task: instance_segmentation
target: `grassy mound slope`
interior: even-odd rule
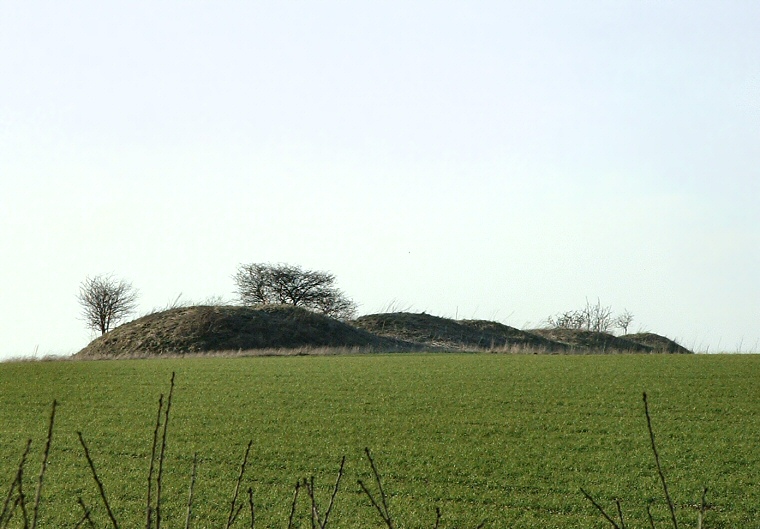
[[[396,341],[376,336],[336,320],[297,307],[272,305],[258,308],[234,306],[196,306],[175,308],[151,314],[121,326],[96,339],[74,356],[82,358],[145,356],[239,350],[315,347],[362,347],[382,349],[397,349],[402,346],[409,348],[409,344],[401,344]]]
[[[564,329],[544,329],[524,331],[495,322],[482,320],[454,320],[430,315],[401,312],[367,315],[346,323],[296,307],[281,305],[270,305],[255,308],[235,306],[203,306],[181,307],[154,313],[123,325],[96,339],[74,356],[81,358],[122,358],[248,350],[336,348],[360,348],[378,351],[466,351],[479,350],[549,352],[650,352],[685,353],[690,352],[673,341],[658,335],[649,333],[616,337],[610,334]]]
[[[692,353],[691,351],[674,341],[659,335],[652,333],[638,333],[623,336],[624,339],[649,347],[656,352],[660,352],[684,354]]]
[[[455,320],[424,314],[400,312],[368,315],[361,317],[351,323],[355,326],[382,337],[393,338],[433,348],[461,350],[506,348],[532,348],[553,351],[564,350],[566,346],[543,337],[495,322],[482,320]]]
[[[609,334],[582,330],[568,329],[537,329],[530,332],[544,337],[550,340],[565,344],[568,348],[598,351],[638,352],[647,353],[660,352],[671,353],[689,353],[692,352],[671,340],[662,336],[651,333],[628,335],[619,337]]]

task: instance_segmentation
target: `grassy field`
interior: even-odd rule
[[[582,486],[613,512],[615,499],[620,497],[629,527],[647,527],[646,506],[650,501],[659,528],[670,524],[654,465],[641,396],[647,390],[661,458],[682,527],[695,527],[702,486],[709,487],[706,527],[758,527],[760,518],[760,356],[655,355],[571,356],[418,354],[407,355],[18,363],[0,364],[0,501],[5,499],[28,436],[34,440],[24,480],[25,494],[33,496],[53,398],[59,402],[38,527],[73,527],[82,517],[77,495],[92,509],[98,528],[109,522],[75,432],[82,431],[121,527],[144,527],[147,476],[159,393],[167,392],[172,371],[177,372],[164,473],[164,527],[184,527],[185,506],[194,452],[199,456],[193,527],[224,527],[242,456],[249,439],[254,441],[242,489],[253,488],[258,527],[286,527],[296,480],[314,475],[320,504],[327,504],[342,455],[347,455],[346,469],[329,527],[384,527],[356,481],[374,482],[363,447],[370,448],[381,472],[397,527],[434,527],[436,505],[442,509],[441,527],[473,528],[486,519],[485,527],[546,528],[610,527],[579,492]],[[306,501],[299,505],[299,526],[308,526]],[[246,510],[235,527],[251,526]]]

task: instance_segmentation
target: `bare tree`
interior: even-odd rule
[[[567,311],[547,318],[547,323],[550,327],[560,329],[584,329],[586,326],[586,317],[583,311],[572,310],[574,311]]]
[[[335,278],[333,274],[319,271],[305,270],[298,266],[285,264],[252,263],[240,266],[234,277],[239,298],[244,305],[285,304],[301,307],[339,319],[350,319],[356,314],[356,304],[335,286]]]
[[[612,308],[609,306],[602,306],[600,300],[598,299],[596,304],[594,306],[586,299],[586,306],[583,312],[586,314],[587,330],[595,332],[609,332],[614,326],[614,320],[612,314]]]
[[[100,331],[101,335],[106,333],[135,310],[138,293],[130,283],[123,280],[118,280],[111,275],[99,275],[92,278],[88,276],[80,285],[78,300],[82,308],[82,316],[88,328],[96,331]]]
[[[634,315],[629,311],[626,308],[623,313],[618,316],[615,321],[616,327],[622,329],[624,334],[628,334],[628,328],[634,319]]]
[[[586,305],[583,309],[568,311],[547,318],[547,323],[550,327],[564,329],[573,329],[597,332],[609,332],[613,327],[618,326],[618,321],[613,318],[611,307],[602,305],[598,299],[596,304],[592,304],[586,299]]]

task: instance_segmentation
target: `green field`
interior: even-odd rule
[[[442,509],[441,527],[473,528],[486,519],[486,527],[545,528],[610,527],[578,491],[582,486],[613,512],[615,499],[620,497],[629,527],[647,527],[646,506],[650,501],[659,528],[670,526],[654,463],[640,394],[647,390],[660,454],[682,527],[695,527],[702,486],[709,487],[706,527],[757,527],[760,519],[760,357],[689,355],[554,356],[465,354],[398,355],[5,363],[0,368],[0,501],[5,499],[28,436],[34,440],[23,484],[26,495],[33,497],[53,398],[59,402],[38,527],[73,527],[82,517],[77,495],[92,509],[98,528],[109,523],[75,431],[83,432],[121,528],[145,526],[146,485],[158,396],[167,391],[172,371],[177,372],[164,473],[164,527],[182,528],[194,452],[199,456],[193,527],[224,527],[243,452],[250,438],[254,442],[242,489],[253,488],[258,527],[286,527],[296,480],[314,475],[320,504],[327,504],[342,454],[347,456],[346,469],[329,527],[384,527],[356,480],[373,481],[363,447],[370,447],[382,474],[397,527],[434,527],[436,505]],[[306,501],[299,505],[299,526],[308,526]],[[250,527],[246,510],[234,527]]]

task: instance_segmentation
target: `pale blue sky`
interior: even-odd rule
[[[537,326],[549,315],[597,300],[637,316],[631,329],[658,332],[701,350],[753,350],[760,335],[760,4],[752,2],[640,1],[582,2],[0,2],[0,352],[0,357],[74,353],[92,338],[78,317],[77,287],[87,274],[111,273],[129,280],[141,291],[140,313],[181,299],[234,298],[232,276],[240,262],[286,262],[333,272],[364,314],[392,305],[449,317],[494,319],[521,328]]]

